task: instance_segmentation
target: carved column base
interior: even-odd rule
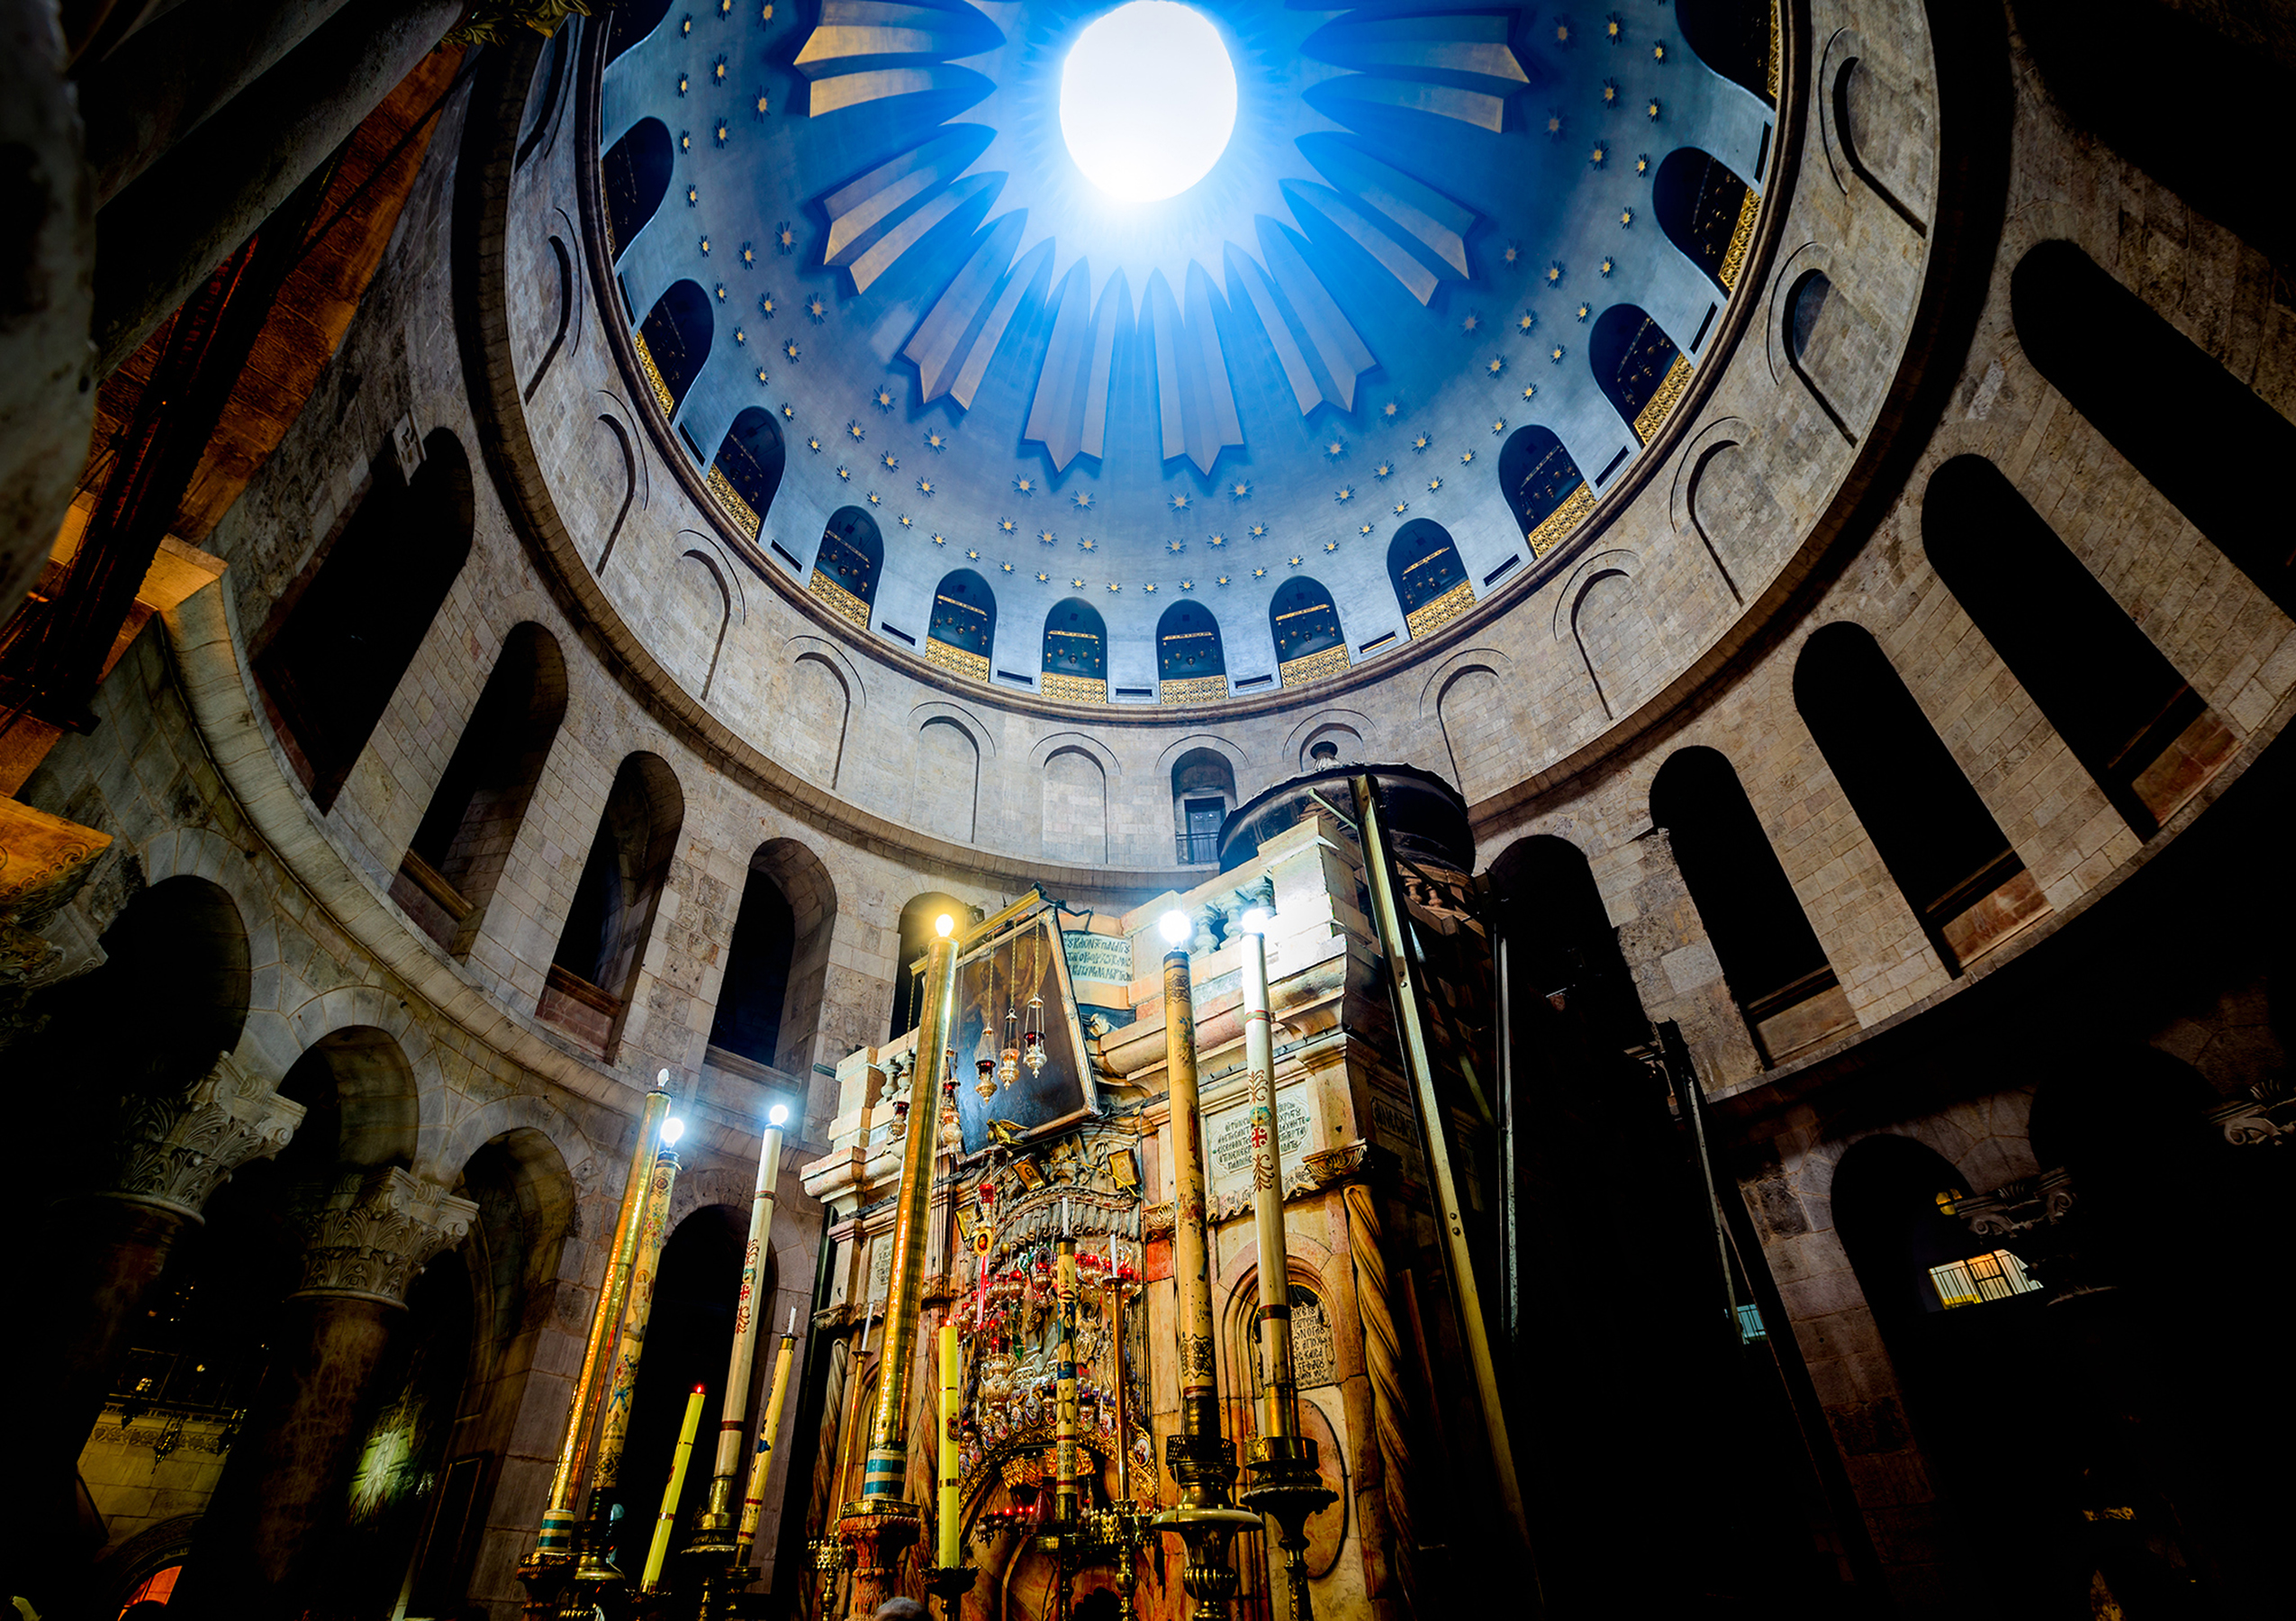
[[[895,1580],[901,1554],[921,1539],[924,1528],[921,1510],[915,1504],[900,1499],[878,1499],[847,1504],[838,1522],[837,1535],[849,1551],[853,1573],[846,1614],[854,1621],[870,1621],[886,1600],[896,1595]]]

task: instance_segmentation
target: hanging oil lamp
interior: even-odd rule
[[[1046,1050],[1043,1026],[1044,1008],[1042,998],[1033,994],[1027,1005],[1027,1023],[1022,1036],[1025,1053],[1024,1059],[1033,1076],[1039,1075],[1049,1061]]]
[[[1016,1000],[1017,974],[1017,971],[1008,976],[1008,1006],[1003,1023],[1003,1041],[998,1066],[999,1080],[1007,1089],[1017,1079],[1020,1056],[1019,1045],[1019,1021]]]
[[[976,1061],[979,1078],[973,1089],[978,1096],[984,1100],[992,1099],[997,1095],[998,1089],[995,1074],[997,1064],[995,1060],[984,1057]]]

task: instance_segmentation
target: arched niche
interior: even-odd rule
[[[1731,763],[1716,749],[1693,745],[1670,755],[1652,783],[1650,804],[1652,822],[1670,834],[1672,851],[1731,992],[1768,1064],[1776,1064],[1856,1026],[1856,1016]]]
[[[627,756],[617,772],[563,926],[539,1005],[539,1015],[610,1061],[634,992],[682,823],[684,798],[673,771],[658,756],[641,751]]]
[[[714,331],[714,316],[707,293],[692,279],[680,279],[662,294],[640,326],[635,341],[651,394],[665,418],[673,420],[710,356]]]
[[[565,713],[568,688],[564,657],[555,636],[529,620],[512,628],[390,887],[393,898],[440,944],[457,955],[466,955],[475,943]]]
[[[654,216],[669,190],[674,164],[672,137],[660,120],[649,117],[639,121],[608,150],[600,162],[610,259],[616,261]]]
[[[998,606],[993,593],[984,578],[971,569],[957,569],[944,575],[936,589],[929,619],[926,654],[930,662],[985,684],[990,678]]]
[[[830,516],[817,550],[809,589],[835,613],[858,629],[868,629],[875,588],[882,572],[883,552],[880,527],[865,510],[854,506],[840,507]]]
[[[1726,294],[1733,291],[1750,244],[1759,199],[1748,185],[1718,159],[1699,148],[1683,146],[1668,155],[1660,164],[1653,184],[1652,210],[1666,238]]]
[[[1582,521],[1595,505],[1594,491],[1558,437],[1547,427],[1532,424],[1516,430],[1504,444],[1497,471],[1504,494],[1535,558],[1542,558]]]
[[[823,1014],[831,939],[838,910],[835,883],[817,855],[796,840],[779,838],[754,851],[729,943],[709,1039],[711,1063],[790,1092],[783,1100],[801,1119]],[[782,1079],[751,1073],[748,1064],[779,1071]]]
[[[1179,602],[1168,608],[1159,619],[1156,636],[1160,702],[1168,705],[1216,701],[1228,695],[1223,644],[1216,617],[1200,602]]]
[[[1921,523],[1925,553],[1948,588],[2082,764],[2139,835],[2149,836],[2210,779],[2238,746],[2237,738],[1998,468],[1984,457],[1968,454],[1949,459],[1933,475],[1923,494]]]
[[[1677,20],[1686,43],[1710,69],[1775,104],[1778,99],[1781,49],[1776,14],[1768,0],[1677,0]]]
[[[894,1039],[918,1027],[920,1010],[917,1001],[919,978],[916,971],[936,935],[936,919],[945,915],[953,919],[954,928],[960,935],[971,921],[975,909],[951,895],[936,892],[916,895],[903,906],[897,919],[894,976],[888,1040]]]
[[[1046,696],[1078,702],[1106,703],[1107,697],[1106,628],[1101,615],[1087,602],[1071,596],[1054,604],[1047,616],[1043,637],[1041,689]]]
[[[1275,593],[1268,611],[1282,687],[1302,685],[1345,671],[1350,664],[1342,621],[1330,592],[1314,578],[1302,575],[1288,580]]]
[[[1588,343],[1589,364],[1598,387],[1641,444],[1649,444],[1686,390],[1694,368],[1657,320],[1639,306],[1623,303],[1608,308],[1597,318]]]
[[[1226,816],[1239,802],[1234,767],[1226,755],[1216,748],[1201,746],[1183,752],[1172,764],[1171,776],[1176,837],[1176,857],[1182,865],[1209,865],[1218,861],[1217,838]]]
[[[451,430],[441,427],[422,440],[422,460],[411,480],[402,475],[398,456],[387,448],[370,463],[370,487],[338,538],[313,558],[296,584],[284,593],[275,626],[254,657],[256,675],[292,762],[321,811],[330,810],[430,629],[469,554],[475,515],[470,465],[460,441]]]
[[[1849,802],[1948,969],[1955,974],[2051,910],[2034,879],[1881,648],[1864,627],[1839,620],[1812,633],[1796,661],[1793,680],[1794,701]]]
[[[1388,576],[1405,614],[1408,635],[1415,640],[1460,615],[1474,605],[1474,592],[1464,566],[1448,530],[1430,519],[1411,520],[1398,529],[1388,548],[1386,560]]]
[[[737,416],[720,443],[707,479],[710,490],[746,538],[754,541],[760,537],[784,470],[785,450],[783,438],[772,412],[762,407],[749,407]]]
[[[2296,465],[2296,426],[2069,241],[2051,240],[2037,245],[2020,262],[2011,276],[2011,312],[2017,339],[2038,373],[2278,607],[2296,616],[2296,548],[2290,542],[2282,470]],[[2131,376],[2147,379],[2147,387],[2130,387]]]

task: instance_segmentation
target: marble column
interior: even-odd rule
[[[199,1084],[178,1096],[122,1098],[98,1122],[92,1177],[84,1190],[50,1208],[33,1260],[44,1277],[42,1310],[33,1320],[24,1374],[43,1397],[25,1408],[25,1465],[68,1481],[157,1282],[181,1234],[202,1222],[206,1202],[239,1166],[278,1153],[302,1119],[304,1106],[282,1097],[225,1055]]]
[[[341,1523],[355,1454],[380,1397],[373,1378],[404,1314],[408,1288],[429,1260],[462,1242],[477,1215],[477,1205],[396,1167],[345,1171],[294,1213],[306,1236],[302,1286],[289,1297],[271,1346],[271,1360],[203,1522],[172,1605],[230,1621],[290,1621],[311,1607],[330,1532]]]

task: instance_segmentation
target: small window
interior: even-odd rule
[[[1758,1305],[1750,1302],[1740,1303],[1737,1308],[1741,1344],[1767,1339],[1767,1329]]]
[[[1930,1268],[1930,1276],[1942,1308],[1948,1309],[1981,1304],[2038,1290],[2042,1285],[2031,1278],[2018,1257],[2003,1248]]]

